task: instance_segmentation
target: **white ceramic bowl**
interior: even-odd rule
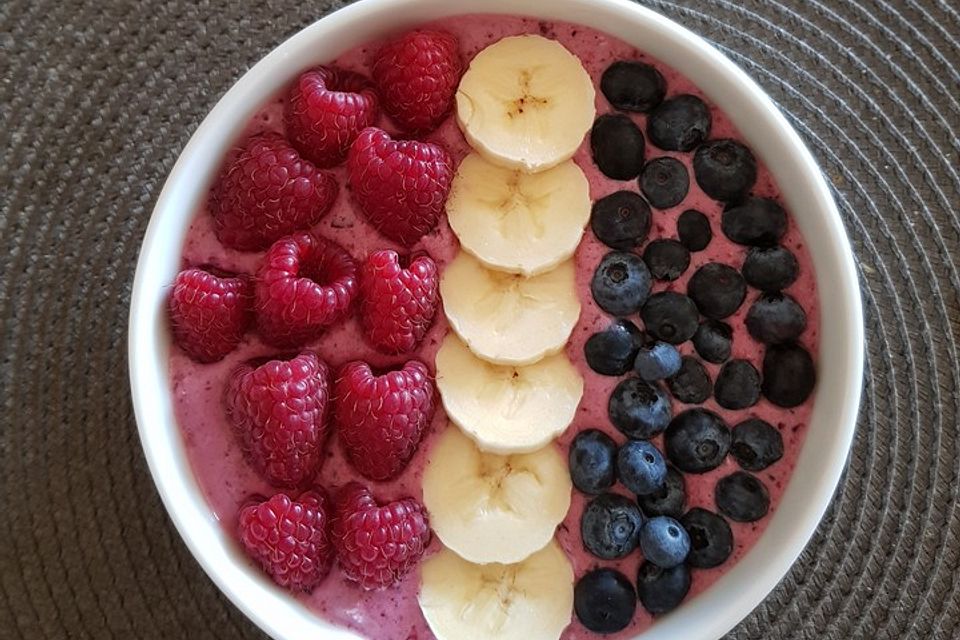
[[[656,13],[625,0],[363,0],[321,19],[280,45],[239,80],[202,123],[179,158],[160,195],[146,233],[135,278],[130,315],[129,356],[132,395],[141,439],[152,475],[168,511],[188,547],[215,583],[247,616],[273,637],[284,640],[356,638],[353,633],[326,624],[252,568],[213,516],[191,472],[174,416],[167,370],[169,339],[165,317],[167,289],[178,271],[180,250],[189,222],[227,148],[258,107],[288,83],[306,66],[331,60],[345,50],[404,27],[450,15],[475,12],[510,13],[579,23],[607,32],[668,63],[687,76],[728,115],[775,177],[810,249],[817,274],[821,306],[821,336],[818,383],[812,420],[794,475],[765,533],[751,551],[711,588],[661,620],[641,636],[643,640],[715,640],[746,616],[779,582],[809,540],[830,501],[845,463],[854,430],[861,389],[864,335],[859,290],[848,240],[826,183],[807,149],[774,104],[745,73],[697,36]]]

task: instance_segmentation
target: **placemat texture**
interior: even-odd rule
[[[214,587],[188,553],[168,520],[149,478],[135,429],[128,392],[125,348],[127,309],[138,246],[163,181],[199,121],[239,76],[280,41],[342,3],[297,0],[165,2],[8,0],[0,2],[0,327],[3,341],[0,356],[0,638],[264,638]],[[960,200],[960,7],[955,0],[648,0],[648,4],[708,38],[759,81],[788,114],[832,181],[861,271],[867,322],[867,377],[860,424],[845,480],[817,534],[782,585],[730,637],[739,639],[956,638],[960,600],[955,577],[960,569],[960,513],[956,510],[960,445],[957,343],[960,239],[956,208]]]

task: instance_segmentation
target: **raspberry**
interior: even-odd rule
[[[279,240],[269,249],[258,271],[255,292],[258,329],[265,342],[282,347],[296,346],[317,337],[323,329],[346,315],[358,288],[356,264],[343,247],[333,241],[307,233],[301,233]]]
[[[321,488],[302,493],[296,500],[283,493],[276,494],[268,500],[263,499],[250,502],[242,508],[239,514],[238,532],[241,544],[249,556],[280,586],[297,591],[309,591],[326,577],[332,564],[333,552],[329,532],[330,502]]]
[[[339,438],[347,457],[355,469],[367,478],[382,481],[395,477],[405,468],[420,442],[424,430],[431,420],[435,405],[434,388],[427,367],[419,361],[410,360],[401,369],[375,375],[366,363],[358,361],[350,362],[342,367],[334,386],[335,418]]]
[[[375,123],[378,113],[377,99],[369,80],[358,74],[344,70],[325,67],[318,67],[302,74],[289,92],[284,112],[286,131],[292,145],[306,158],[318,166],[327,167],[337,165],[343,161],[350,146],[361,130]]]
[[[453,176],[452,160],[446,150],[435,144],[410,140],[394,140],[382,130],[373,127],[363,130],[350,149],[347,162],[349,183],[354,196],[370,223],[386,237],[406,246],[412,245],[435,227],[444,208]]]
[[[368,590],[383,588],[397,584],[417,563],[422,556],[430,540],[430,532],[427,515],[422,505],[412,498],[401,499],[381,505],[367,488],[353,481],[341,489],[337,496],[332,528],[333,541],[341,569],[346,576]]]
[[[209,208],[214,218],[217,237],[225,246],[242,251],[260,251],[276,240],[295,231],[308,228],[318,222],[334,203],[338,189],[336,181],[330,173],[319,171],[312,163],[303,159],[278,133],[264,133],[250,138],[242,149],[221,174],[210,193]]]
[[[175,279],[169,302],[169,308],[175,342],[194,360],[206,363],[220,360],[238,345],[250,324],[252,317],[250,306],[252,295],[250,284],[245,276],[218,275],[202,268],[191,268],[180,272]]]
[[[366,338],[379,351],[390,354],[410,353],[419,343],[430,326],[435,314],[438,297],[438,270],[436,264],[429,256],[423,255],[414,258],[406,269],[402,267],[397,253],[390,250],[381,250],[370,255],[360,269],[360,319]]]
[[[257,362],[241,364],[233,373],[226,387],[225,404],[227,415],[249,463],[273,485],[281,487],[302,487],[312,481],[321,466],[328,427],[329,386],[327,365],[314,353],[304,352],[290,359],[272,359],[256,366]]]

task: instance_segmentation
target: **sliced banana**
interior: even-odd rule
[[[471,146],[491,161],[508,168],[536,172],[555,166],[572,157],[593,123],[595,115],[595,91],[590,77],[577,57],[556,41],[532,34],[505,38],[485,48],[476,55],[461,80],[456,96],[457,122]]]
[[[446,548],[422,563],[419,602],[426,621],[438,640],[557,640],[572,619],[574,576],[570,562],[556,542],[552,542],[520,564],[472,564]]]
[[[468,561],[482,564],[494,562],[509,564],[522,561],[545,546],[552,538],[556,528],[566,515],[571,499],[571,482],[564,459],[554,446],[547,446],[533,453],[505,456],[483,452],[460,429],[450,424],[431,449],[423,476],[423,501],[430,515],[432,527],[443,544]]]
[[[453,329],[477,356],[492,363],[514,366],[532,364],[563,349],[579,317],[580,305],[575,288],[575,269],[572,261],[564,262],[549,272],[531,277],[488,270],[468,253],[461,251],[446,268],[441,277],[440,289],[445,313]]]

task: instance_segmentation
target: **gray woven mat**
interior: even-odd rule
[[[0,333],[3,337],[0,372],[0,638],[263,638],[220,594],[191,558],[169,522],[151,483],[138,442],[127,389],[125,341],[128,298],[139,244],[161,184],[197,123],[236,79],[269,49],[340,2],[210,0],[156,3],[11,0],[0,2]],[[789,115],[831,178],[860,264],[869,336],[866,393],[850,468],[825,521],[789,577],[733,634],[733,638],[956,638],[960,599],[954,577],[960,569],[960,514],[955,506],[960,443],[957,344],[960,331],[957,206],[960,201],[960,8],[955,0],[651,0],[649,4],[713,41],[760,82]]]

